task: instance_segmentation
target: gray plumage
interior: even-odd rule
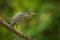
[[[11,21],[10,25],[13,26],[18,22],[22,20],[21,19],[29,16],[31,14],[28,12],[18,12],[20,13],[16,13],[16,15],[14,15]]]

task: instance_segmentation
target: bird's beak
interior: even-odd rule
[[[37,13],[31,12],[32,16],[33,15]]]

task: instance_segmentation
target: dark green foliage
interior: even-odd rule
[[[14,26],[16,26],[16,30],[17,28],[19,32],[20,31],[24,32],[24,33],[29,35],[37,39],[38,40],[60,40],[60,1],[58,0],[0,0],[0,17],[1,17],[6,21],[7,21],[9,24],[11,20],[14,15],[18,12],[27,11],[28,10],[37,14],[33,15],[31,15],[29,19],[27,19],[23,20],[20,24]],[[7,29],[1,24],[0,25],[0,40],[25,40],[23,38],[19,37],[13,33],[11,32]],[[19,28],[18,29],[18,27],[19,27]]]

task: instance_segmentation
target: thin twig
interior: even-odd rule
[[[27,40],[35,40],[33,38],[21,32],[19,32],[16,30],[4,20],[0,17],[0,23],[4,25],[4,27],[5,27],[14,33],[20,37],[21,37]]]

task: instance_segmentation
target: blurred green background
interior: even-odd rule
[[[22,21],[20,25],[19,23],[20,28],[19,26],[19,31],[21,31],[26,34],[30,36],[31,36],[37,40],[60,40],[60,1],[58,0],[0,0],[0,17],[1,17],[6,21],[7,21],[9,24],[11,20],[14,15],[18,12],[25,11],[30,9],[30,11],[32,11],[37,14],[33,15],[32,16],[32,17],[23,21],[23,23]],[[0,25],[0,40],[26,40],[16,35],[10,31],[1,24]]]

